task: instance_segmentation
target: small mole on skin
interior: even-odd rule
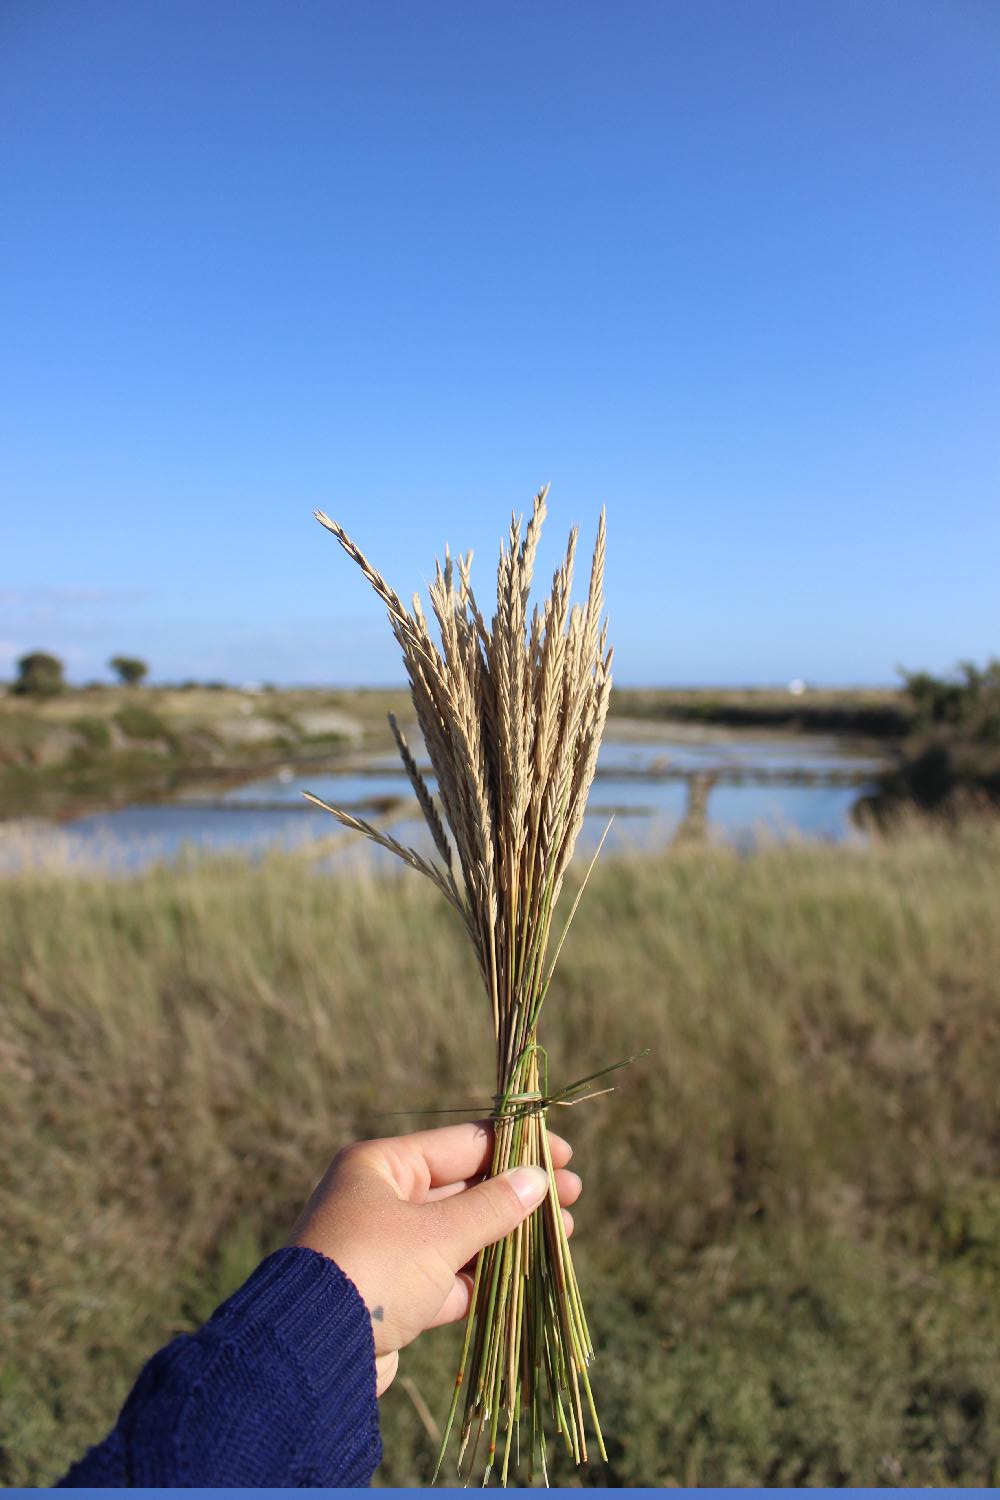
[[[371,1315],[374,1320],[379,1321],[383,1321],[384,1317],[384,1307],[380,1304],[374,1308]]]

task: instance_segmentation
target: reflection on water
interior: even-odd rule
[[[578,851],[592,852],[612,812],[616,816],[606,845],[611,849],[655,849],[703,822],[706,835],[745,847],[759,836],[843,839],[852,832],[851,808],[866,785],[788,784],[781,775],[872,775],[880,763],[852,755],[832,740],[737,738],[608,741],[603,748]],[[58,832],[69,858],[97,855],[105,862],[129,869],[177,855],[184,847],[257,853],[274,846],[290,849],[342,834],[324,861],[339,865],[360,857],[379,866],[387,856],[357,836],[344,833],[330,816],[302,799],[303,789],[383,823],[398,840],[430,853],[423,824],[409,815],[410,786],[389,757],[380,756],[341,772],[318,774],[284,772],[232,790],[211,802],[191,798],[172,804],[129,807],[79,818]],[[398,800],[403,819],[392,822],[390,806]],[[753,782],[754,775],[779,777],[762,785]]]

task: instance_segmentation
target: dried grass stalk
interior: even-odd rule
[[[494,1175],[522,1163],[543,1166],[551,1180],[548,1199],[515,1233],[479,1255],[464,1349],[437,1469],[448,1447],[464,1389],[464,1409],[459,1431],[459,1473],[471,1445],[470,1472],[483,1443],[484,1484],[496,1470],[506,1484],[525,1427],[531,1478],[537,1461],[546,1483],[546,1435],[560,1433],[576,1462],[588,1460],[587,1418],[601,1456],[606,1457],[587,1370],[593,1350],[558,1200],[547,1136],[544,1100],[549,1098],[546,1056],[537,1039],[538,1020],[566,928],[548,960],[552,919],[584,815],[609,702],[612,655],[602,623],[605,519],[601,512],[585,605],[569,608],[577,532],[573,531],[548,598],[527,617],[539,533],[546,513],[547,486],[536,496],[527,528],[515,516],[500,554],[495,615],[487,625],[470,582],[471,554],[454,560],[447,551],[428,590],[439,639],[435,640],[417,597],[409,610],[338,524],[317,512],[384,601],[406,665],[416,714],[437,783],[436,801],[395,721],[393,734],[440,860],[428,859],[347,812],[322,804],[347,827],[365,834],[431,879],[458,912],[472,940],[491,1007],[497,1049]]]

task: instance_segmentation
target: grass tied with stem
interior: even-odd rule
[[[601,512],[585,602],[570,604],[577,531],[573,530],[548,596],[529,612],[529,598],[548,487],[538,492],[526,527],[514,516],[499,559],[495,613],[488,623],[471,588],[471,553],[439,563],[429,590],[434,632],[416,595],[409,609],[338,524],[319,511],[316,518],[340,541],[384,603],[406,666],[416,715],[436,784],[436,798],[395,719],[392,731],[437,852],[430,859],[348,812],[312,798],[347,826],[373,839],[431,880],[457,912],[470,937],[491,1010],[496,1049],[495,1143],[491,1172],[532,1164],[546,1169],[551,1187],[544,1203],[516,1231],[478,1256],[465,1342],[438,1465],[439,1472],[458,1418],[459,1471],[482,1463],[484,1484],[495,1473],[506,1484],[525,1437],[530,1477],[546,1471],[546,1438],[559,1433],[577,1463],[588,1461],[588,1440],[606,1458],[588,1372],[593,1349],[558,1199],[547,1135],[546,1109],[566,1092],[550,1093],[546,1052],[538,1040],[539,1016],[579,893],[550,957],[551,925],[583,819],[608,709],[612,662],[603,610],[605,518]]]

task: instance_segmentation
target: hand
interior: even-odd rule
[[[357,1288],[371,1315],[375,1340],[377,1395],[384,1393],[398,1370],[398,1352],[426,1329],[462,1319],[469,1311],[475,1259],[481,1249],[513,1231],[545,1197],[549,1179],[538,1167],[518,1167],[496,1178],[481,1179],[490,1166],[494,1132],[488,1123],[458,1125],[349,1145],[335,1157],[301,1214],[288,1243],[312,1248],[336,1262]],[[548,1138],[568,1235],[574,1226],[568,1209],[583,1189],[578,1175],[565,1169],[572,1154],[569,1144],[551,1132]]]

